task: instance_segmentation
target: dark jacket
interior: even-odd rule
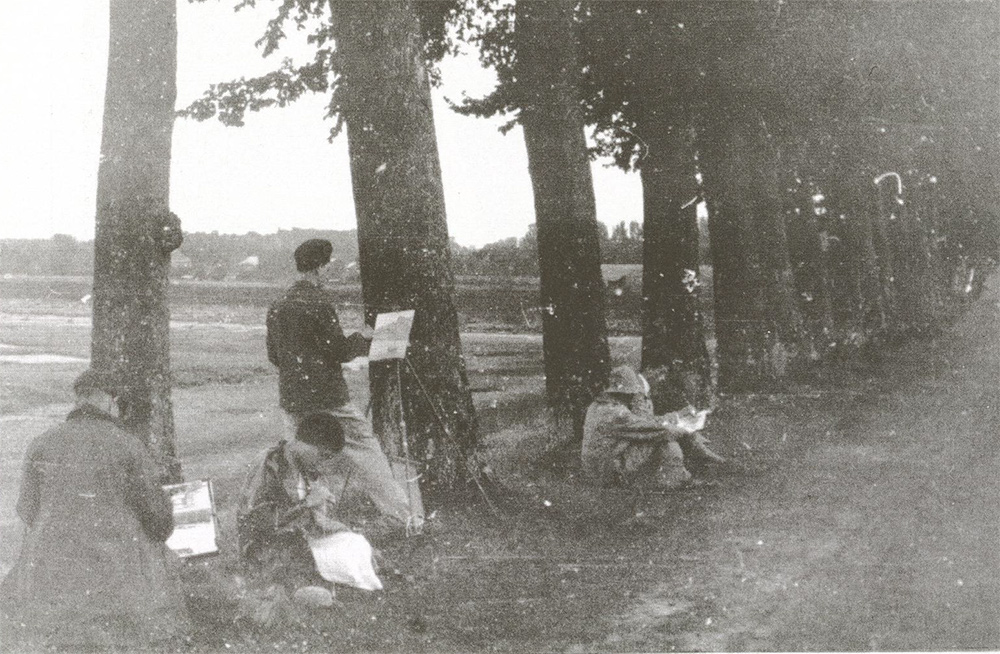
[[[297,495],[297,474],[285,455],[285,440],[266,452],[257,466],[252,469],[246,480],[237,511],[237,532],[239,555],[246,563],[260,565],[268,548],[285,546],[301,538],[296,521],[296,509],[302,504]]]
[[[318,285],[302,279],[291,287],[282,298],[271,307],[267,316],[267,342],[268,358],[279,370],[279,394],[281,407],[291,413],[306,413],[314,411],[334,409],[350,402],[348,388],[342,374],[341,363],[366,354],[370,342],[358,333],[345,337],[334,307],[335,300],[332,293]]]
[[[322,584],[307,539],[308,535],[319,535],[332,526],[321,527],[315,522],[314,509],[310,509],[304,497],[300,498],[300,473],[289,458],[284,440],[265,452],[258,464],[251,469],[244,486],[237,509],[237,532],[239,556],[256,581],[263,587],[278,583],[291,590],[306,585]],[[335,523],[336,505],[330,501],[321,512]],[[344,525],[337,523],[334,529],[348,529]],[[310,487],[306,485],[301,490],[308,493]]]
[[[6,613],[13,609],[28,638],[38,638],[45,644],[76,647],[113,645],[134,647],[171,637],[185,628],[185,611],[176,573],[177,557],[162,544],[173,530],[172,503],[157,482],[155,464],[147,449],[136,437],[122,430],[111,416],[87,405],[71,412],[66,421],[32,440],[27,452],[17,510],[27,528],[16,566],[3,581],[2,598]]]

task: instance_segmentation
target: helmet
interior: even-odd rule
[[[604,392],[610,393],[634,395],[637,394],[644,395],[647,391],[642,379],[638,373],[634,371],[631,367],[622,365],[615,368],[610,373],[608,385]]]

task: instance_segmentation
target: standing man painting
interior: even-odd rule
[[[268,359],[278,368],[280,405],[285,415],[288,440],[294,439],[299,424],[305,416],[318,412],[330,413],[340,421],[345,435],[345,452],[355,465],[354,472],[348,480],[353,486],[342,489],[348,496],[353,490],[367,497],[383,515],[399,525],[415,527],[405,491],[393,479],[389,463],[367,420],[351,403],[348,387],[344,379],[341,364],[367,354],[373,331],[366,325],[361,332],[345,335],[335,309],[335,296],[321,283],[320,270],[330,262],[332,244],[326,239],[310,239],[298,246],[293,255],[300,278],[269,310],[266,321]]]
[[[269,361],[278,367],[280,405],[295,426],[303,416],[316,411],[336,411],[350,406],[349,390],[342,373],[341,364],[367,354],[372,334],[371,328],[365,326],[362,331],[345,336],[336,312],[334,295],[322,285],[320,270],[329,264],[332,251],[330,240],[309,239],[295,249],[294,258],[300,278],[269,311],[267,317],[267,348]],[[289,435],[294,438],[294,428]]]

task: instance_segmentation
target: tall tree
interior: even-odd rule
[[[590,3],[584,34],[590,34],[586,99],[593,119],[620,165],[637,167],[642,173],[646,207],[643,366],[673,369],[669,404],[681,402],[681,379],[695,375],[708,385],[708,366],[695,302],[684,286],[686,270],[697,270],[697,228],[694,212],[681,209],[698,191],[694,184],[696,151],[709,201],[717,332],[722,384],[738,378],[748,389],[782,376],[798,352],[798,318],[787,254],[777,169],[780,161],[771,109],[759,105],[770,102],[774,76],[754,44],[771,24],[773,2],[728,3]]]
[[[374,398],[387,397],[401,378],[407,431],[416,437],[414,455],[430,460],[433,479],[448,482],[467,475],[463,466],[475,443],[476,424],[459,337],[441,174],[431,104],[430,83],[424,61],[415,1],[397,0],[372,3],[331,0],[332,20],[340,61],[340,109],[347,126],[355,204],[358,217],[359,260],[366,311],[370,322],[378,312],[416,308],[408,366],[397,378],[394,362],[371,365],[370,381]],[[373,417],[377,430],[384,435],[395,431],[399,421],[387,403],[375,403]]]
[[[714,280],[715,321],[720,372],[720,388],[729,392],[767,389],[781,383],[801,355],[801,319],[796,301],[790,265],[774,147],[764,126],[745,116],[738,122],[732,113],[726,121],[711,124],[713,147],[703,148],[708,191]]]
[[[110,4],[110,43],[101,153],[98,177],[95,250],[92,366],[115,375],[123,382],[125,390],[120,400],[125,426],[145,439],[160,456],[165,479],[175,481],[182,475],[175,454],[169,363],[169,310],[166,302],[170,252],[181,244],[180,224],[168,208],[170,159],[176,90],[176,4],[174,0],[112,0]]]
[[[711,370],[697,298],[699,263],[699,233],[694,199],[698,196],[695,132],[702,66],[700,60],[709,31],[695,20],[698,8],[678,3],[650,2],[614,3],[593,2],[588,5],[583,27],[586,76],[584,104],[590,120],[597,126],[600,149],[614,157],[620,168],[639,170],[643,191],[643,241],[642,368],[652,383],[654,403],[658,411],[674,410],[695,399],[691,392],[703,397],[711,392]]]
[[[684,157],[683,153],[691,154],[689,139],[665,129],[658,137],[650,139],[650,155],[642,162],[640,170],[643,192],[644,228],[643,257],[642,368],[654,386],[653,400],[658,412],[678,410],[691,401],[704,404],[711,391],[711,367],[699,305],[699,234],[694,199],[698,195],[692,159]]]
[[[581,437],[584,409],[606,383],[610,365],[605,318],[605,293],[600,270],[600,241],[578,84],[580,69],[577,50],[573,0],[518,0],[516,7],[516,74],[520,109],[535,202],[539,258],[546,384],[550,405],[573,420],[575,433]]]
[[[580,95],[581,62],[578,47],[577,3],[566,0],[520,0],[515,4],[476,0],[477,14],[465,24],[466,36],[479,45],[482,63],[495,69],[500,83],[485,99],[467,100],[456,110],[467,115],[488,116],[508,112],[517,116],[501,130],[506,131],[519,121],[523,126],[535,204],[543,325],[543,346],[547,398],[557,417],[571,418],[576,436],[581,436],[584,408],[606,382],[611,363],[606,331],[605,292],[600,272],[602,228],[597,222]]]
[[[711,102],[702,105],[703,127],[699,145],[709,206],[714,284],[715,322],[718,350],[720,388],[727,391],[760,390],[781,382],[803,357],[801,321],[790,263],[780,180],[785,169],[782,147],[800,100],[786,97],[787,52],[777,48],[788,22],[780,13],[781,3],[723,3],[720,28],[721,51],[716,45],[718,56],[706,63]]]
[[[402,425],[409,436],[408,454],[428,461],[430,481],[451,484],[479,473],[468,465],[479,439],[460,341],[441,177],[432,110],[427,60],[444,53],[444,17],[456,8],[456,1],[386,0],[374,3],[345,0],[283,0],[261,41],[266,56],[278,49],[286,22],[314,26],[308,41],[315,46],[314,60],[298,67],[287,61],[265,76],[215,85],[182,113],[201,120],[217,115],[225,124],[242,125],[246,111],[285,105],[310,92],[332,92],[327,115],[336,118],[333,137],[346,125],[358,229],[361,278],[367,321],[372,322],[376,313],[414,308],[415,316],[407,362],[397,373],[396,364],[373,364],[369,370],[374,428],[391,454],[404,454]]]

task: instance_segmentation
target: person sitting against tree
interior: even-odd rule
[[[722,462],[722,458],[710,450],[698,433],[698,416],[688,409],[659,416],[654,416],[649,394],[649,386],[643,377],[627,366],[619,366],[612,371],[608,386],[588,407],[584,423],[584,437],[581,454],[583,472],[595,483],[610,486],[677,488],[690,481],[691,475],[685,467],[680,441],[693,453],[715,462]]]
[[[16,511],[27,527],[17,563],[0,585],[0,601],[11,630],[2,637],[6,646],[19,640],[27,648],[66,648],[71,651],[148,649],[181,642],[189,625],[179,579],[180,560],[164,544],[174,529],[172,501],[158,483],[156,464],[143,442],[122,428],[117,420],[119,387],[107,375],[88,369],[73,384],[76,405],[65,421],[37,437],[29,444]]]

